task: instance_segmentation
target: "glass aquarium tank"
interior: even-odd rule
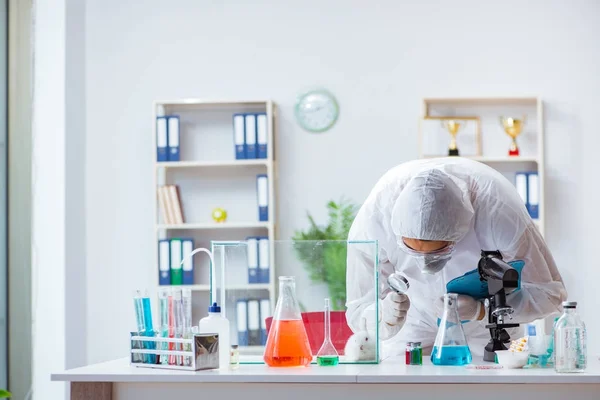
[[[243,241],[212,241],[211,245],[214,258],[210,271],[210,300],[221,305],[222,315],[228,319],[230,324],[230,343],[238,346],[241,364],[266,364],[272,366],[299,366],[317,363],[317,355],[326,340],[326,313],[329,317],[329,341],[339,356],[339,364],[374,364],[380,361],[379,325],[378,321],[380,290],[377,241],[328,241],[262,240],[258,238],[249,238]],[[362,294],[360,312],[353,303],[348,302],[346,290],[346,270],[349,262],[359,262],[362,268],[368,268],[373,270],[371,281],[360,286],[373,288]]]

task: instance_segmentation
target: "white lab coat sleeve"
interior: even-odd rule
[[[500,250],[505,261],[521,260],[525,262],[521,275],[521,289],[507,296],[507,301],[514,309],[513,318],[518,322],[530,322],[537,319],[544,318],[563,309],[561,303],[567,299],[567,292],[555,262],[543,238],[521,204],[518,207],[506,201],[501,207],[488,213],[480,219],[480,224],[475,229],[484,250]]]
[[[521,289],[517,292],[508,296],[507,301],[515,308],[514,317],[519,322],[528,322],[549,316],[562,310],[562,302],[567,299],[567,292],[555,261],[537,228],[532,224],[530,224],[514,249],[504,252],[506,260],[523,260],[525,264],[521,277]]]
[[[366,330],[373,331],[378,322],[380,339],[384,340],[395,335],[402,328],[398,326],[393,327],[381,321],[381,299],[390,291],[385,284],[387,277],[394,271],[394,267],[389,261],[386,250],[381,244],[385,242],[384,238],[383,219],[380,213],[367,203],[359,212],[350,230],[348,240],[346,281],[347,301],[346,305],[347,309],[346,314],[347,323],[353,332]],[[378,273],[379,288],[375,287],[375,269],[377,258],[379,262],[379,275]],[[358,241],[366,241],[377,240],[379,246],[369,244],[351,243]],[[375,307],[376,300],[378,304],[377,311]]]

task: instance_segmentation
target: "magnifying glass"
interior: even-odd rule
[[[408,280],[403,276],[397,273],[393,273],[387,277],[387,281],[390,288],[399,294],[405,294],[410,286]]]

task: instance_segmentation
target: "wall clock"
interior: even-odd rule
[[[307,131],[317,133],[324,132],[331,128],[338,119],[339,111],[339,107],[334,95],[323,89],[310,91],[300,96],[295,107],[295,116],[300,126]]]

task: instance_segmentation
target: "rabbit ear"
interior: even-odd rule
[[[367,321],[365,317],[362,317],[361,320],[361,327],[362,331],[367,331]]]

